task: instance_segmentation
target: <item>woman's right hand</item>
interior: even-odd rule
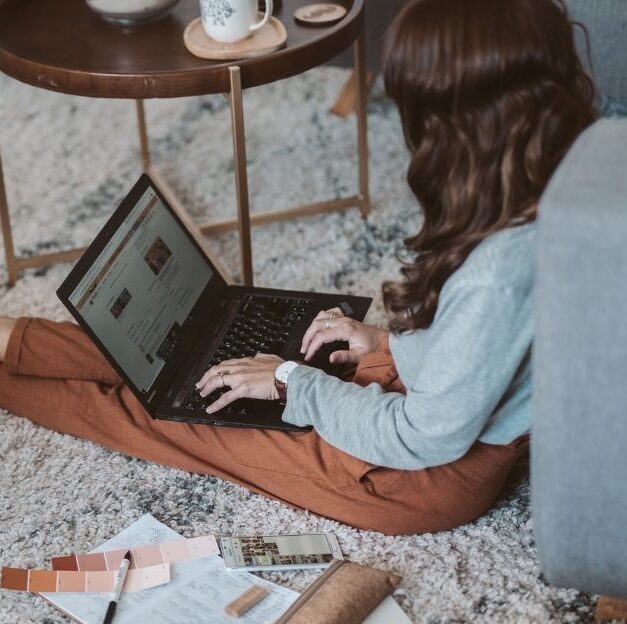
[[[357,364],[362,357],[376,350],[380,341],[388,332],[379,328],[367,325],[345,316],[340,308],[333,309],[320,312],[310,326],[304,336],[301,351],[304,356],[305,361],[309,361],[322,345],[339,341],[346,341],[350,345],[348,350],[335,351],[330,357],[330,362],[334,364]]]

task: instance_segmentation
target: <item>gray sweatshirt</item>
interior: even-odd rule
[[[533,332],[532,308],[536,226],[529,224],[504,230],[485,239],[447,281],[443,287],[434,321],[429,328],[390,337],[390,349],[400,377],[408,394],[386,393],[375,382],[366,388],[340,380],[312,367],[301,365],[290,374],[284,420],[297,425],[312,425],[326,441],[347,453],[376,465],[413,470],[449,463],[463,456],[477,440],[491,444],[507,444],[530,430],[531,369],[530,360]]]

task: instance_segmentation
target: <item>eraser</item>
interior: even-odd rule
[[[262,600],[269,594],[268,590],[263,587],[258,585],[254,585],[236,599],[230,603],[225,608],[225,612],[232,617],[240,617],[243,615]]]

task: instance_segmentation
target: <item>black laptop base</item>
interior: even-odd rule
[[[237,401],[219,412],[211,414],[206,413],[206,407],[225,391],[219,390],[206,398],[201,398],[194,385],[209,367],[228,359],[252,357],[258,353],[268,353],[278,355],[286,360],[302,360],[300,349],[304,333],[321,310],[340,307],[347,316],[362,321],[372,301],[367,298],[341,295],[230,286],[223,308],[223,315],[215,325],[224,329],[207,340],[203,340],[188,360],[188,364],[174,382],[171,390],[157,410],[155,418],[218,426],[266,428],[293,431],[306,431],[310,429],[293,426],[281,420],[283,407],[276,402],[246,399]],[[341,370],[329,363],[329,357],[334,351],[347,348],[347,343],[334,343],[324,346],[307,365],[319,368],[330,374],[337,375]]]

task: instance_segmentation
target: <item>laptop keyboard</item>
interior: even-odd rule
[[[213,402],[229,389],[220,388],[205,398],[201,397],[195,386],[207,369],[226,360],[255,356],[257,353],[280,354],[286,343],[291,340],[296,325],[308,315],[313,300],[292,298],[251,295],[241,295],[241,303],[227,330],[217,344],[210,347],[208,352],[187,378],[184,385],[174,401],[173,406],[192,411],[200,411]],[[234,403],[226,411],[239,411]]]

